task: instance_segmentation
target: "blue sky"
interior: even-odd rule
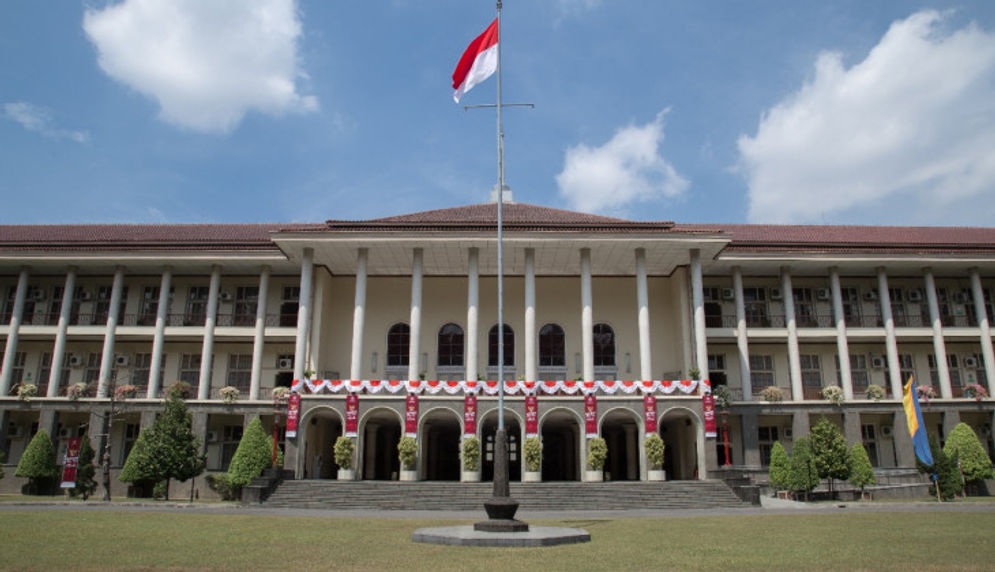
[[[508,0],[503,8],[503,100],[534,103],[536,108],[506,110],[506,176],[516,201],[648,221],[993,225],[995,210],[995,2],[893,2]],[[453,102],[450,75],[464,48],[496,15],[492,1],[146,0],[62,2],[57,9],[34,0],[11,0],[0,23],[0,190],[4,198],[1,223],[130,222],[252,222],[363,219],[484,202],[496,180],[495,120],[493,110],[466,110]],[[461,104],[493,103],[494,78],[470,91]]]

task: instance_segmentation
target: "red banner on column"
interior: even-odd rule
[[[598,436],[597,411],[597,404],[596,397],[593,393],[585,395],[584,399],[585,405],[585,413],[586,435],[589,438],[593,438]]]
[[[477,398],[475,394],[469,393],[465,395],[464,406],[464,437],[476,436],[477,418]]]
[[[75,488],[76,484],[77,469],[82,439],[77,437],[69,439],[67,446],[65,457],[62,477],[61,488]]]
[[[714,398],[712,394],[708,393],[703,395],[703,411],[705,427],[705,434],[706,438],[714,438],[717,436],[717,432],[714,405]]]
[[[349,393],[346,397],[345,428],[345,437],[357,437],[358,433],[358,407],[359,399],[357,394],[353,393]]]
[[[656,434],[658,429],[657,416],[657,407],[655,395],[648,393],[644,397],[645,432],[646,435]]]
[[[300,407],[300,394],[296,393],[290,393],[288,400],[286,436],[288,438],[295,438],[297,433]]]
[[[533,394],[530,394],[525,396],[525,412],[526,438],[538,435],[538,414],[537,395]]]
[[[406,436],[415,437],[417,436],[418,419],[418,398],[417,394],[409,393],[406,400],[405,430]]]

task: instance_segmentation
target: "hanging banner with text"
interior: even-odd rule
[[[346,397],[345,428],[345,437],[358,437],[358,411],[359,399],[357,393],[349,393]]]
[[[705,438],[713,438],[717,437],[717,433],[714,403],[714,398],[711,393],[703,394],[703,411],[705,427]]]
[[[651,394],[644,395],[645,434],[648,436],[657,433],[658,428],[657,417],[657,410],[656,397]]]
[[[82,439],[77,437],[69,439],[64,460],[61,488],[76,488],[77,469]]]
[[[586,435],[589,438],[593,438],[598,436],[597,412],[597,404],[596,397],[593,393],[584,395]]]
[[[538,435],[538,415],[537,394],[530,394],[525,396],[525,414],[526,438]]]
[[[290,393],[288,400],[286,436],[288,438],[295,438],[297,433],[300,407],[300,394],[296,393]]]
[[[405,431],[406,436],[413,437],[417,437],[418,417],[418,395],[413,393],[408,393],[406,400]]]
[[[477,396],[474,394],[466,394],[464,401],[464,437],[476,436],[477,420]]]

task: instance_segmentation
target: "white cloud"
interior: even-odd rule
[[[563,169],[556,177],[560,195],[575,209],[588,212],[609,212],[621,214],[631,203],[675,197],[685,192],[690,183],[678,173],[669,162],[659,155],[659,146],[664,137],[664,117],[668,110],[664,110],[650,123],[640,126],[632,125],[619,129],[609,141],[600,147],[591,147],[581,144],[566,149]]]
[[[98,10],[86,10],[82,26],[97,49],[99,65],[109,76],[156,100],[162,120],[197,131],[223,133],[232,130],[249,110],[275,115],[291,112],[307,112],[317,109],[317,99],[299,94],[297,83],[304,75],[297,55],[297,42],[301,35],[301,25],[294,0],[126,0]]]
[[[864,60],[846,69],[838,53],[823,53],[817,58],[813,79],[762,115],[756,135],[739,138],[740,163],[749,183],[749,219],[770,222],[847,221],[854,222],[990,224],[995,190],[995,36],[972,24],[952,32],[941,27],[948,15],[925,10],[893,24]]]
[[[8,102],[3,105],[3,116],[18,123],[26,130],[38,133],[45,137],[53,139],[66,139],[80,143],[87,143],[90,137],[87,131],[61,129],[53,126],[53,119],[51,113],[46,109],[27,102]]]

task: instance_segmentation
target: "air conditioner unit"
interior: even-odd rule
[[[22,436],[24,432],[24,426],[13,423],[8,423],[7,438],[17,438]]]
[[[816,292],[816,296],[818,300],[825,301],[829,300],[831,297],[831,290],[827,288],[819,288]]]
[[[953,315],[958,316],[966,316],[966,309],[965,305],[961,304],[954,304],[952,309],[953,311]]]
[[[44,290],[39,288],[34,288],[29,293],[29,298],[34,301],[40,301],[45,300],[46,294]]]
[[[88,291],[81,291],[78,298],[81,301],[90,301],[92,298],[92,293]]]
[[[150,300],[156,297],[153,291],[149,290],[145,290],[144,293],[144,297],[146,300]]]
[[[773,300],[781,300],[782,298],[782,293],[780,288],[770,288],[770,299]]]
[[[913,290],[908,290],[906,295],[909,302],[921,302],[923,298],[923,294],[921,290],[915,289],[911,289]]]
[[[863,293],[864,300],[869,301],[877,301],[878,297],[877,291],[869,290]]]
[[[214,443],[218,441],[218,432],[216,431],[208,431],[207,434],[207,442],[210,443]]]
[[[60,427],[58,431],[58,437],[61,439],[66,439],[72,437],[72,429],[69,427]]]
[[[953,295],[953,301],[958,304],[966,304],[969,300],[969,295],[965,292],[959,292]]]
[[[880,434],[882,437],[889,438],[892,436],[892,427],[890,426],[885,425],[880,427]]]
[[[871,367],[874,369],[883,369],[886,364],[886,359],[882,356],[871,356]]]
[[[293,358],[279,358],[278,361],[278,369],[292,369],[294,366],[294,362]]]
[[[733,300],[735,296],[735,291],[731,288],[722,288],[721,295],[723,300]]]
[[[970,369],[978,369],[979,363],[977,357],[973,356],[966,356],[963,360],[963,364],[965,368]]]
[[[114,360],[115,358],[115,366],[128,366],[130,362],[130,356],[125,354],[116,354]]]
[[[783,435],[785,439],[792,439],[793,437],[793,431],[792,427],[784,427],[782,431]]]
[[[230,292],[224,291],[219,294],[219,299],[222,301],[228,301],[232,300],[232,295]]]
[[[82,356],[75,354],[71,354],[68,359],[68,365],[71,367],[81,367],[83,364],[83,360]]]

